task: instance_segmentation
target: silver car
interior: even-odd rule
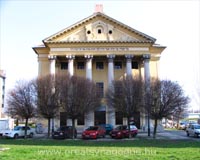
[[[188,137],[189,136],[191,135],[195,137],[199,137],[200,135],[200,125],[198,124],[191,124],[187,127],[186,132]]]

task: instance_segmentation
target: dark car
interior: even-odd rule
[[[57,139],[74,138],[73,137],[73,127],[71,126],[62,126],[60,127],[55,131],[52,133],[52,138]],[[77,131],[75,127],[74,137],[76,138],[77,136]]]
[[[109,124],[99,124],[101,125],[97,125],[102,127],[105,128],[106,132],[106,134],[109,134],[113,129],[113,125]]]
[[[91,126],[88,128],[84,131],[83,130],[82,137],[84,139],[89,139],[87,138],[93,139],[97,139],[99,137],[103,137],[104,139],[106,132],[106,131],[103,127],[99,126]]]
[[[110,136],[113,138],[123,138],[127,137],[128,139],[129,135],[129,134],[133,137],[135,137],[137,135],[138,131],[137,127],[134,125],[130,125],[130,131],[129,133],[128,126],[126,125],[121,125],[115,128],[115,129],[110,132]]]

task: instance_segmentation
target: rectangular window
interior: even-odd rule
[[[104,69],[104,65],[103,62],[96,62],[96,69],[100,70]]]
[[[114,63],[114,68],[117,69],[122,69],[122,62],[121,61],[117,61],[115,62]]]
[[[77,69],[84,69],[84,64],[85,66],[84,62],[77,62]]]
[[[68,63],[66,62],[61,62],[61,70],[67,70],[68,68]]]
[[[138,62],[134,61],[132,63],[132,69],[138,69]]]
[[[96,85],[98,91],[97,91],[99,96],[102,98],[104,97],[104,83],[102,82],[97,82]]]
[[[122,125],[123,123],[123,114],[121,112],[117,112],[115,113],[116,121],[116,125]]]

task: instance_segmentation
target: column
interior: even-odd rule
[[[74,62],[75,56],[73,55],[66,55],[66,57],[68,60],[68,71],[70,76],[73,76],[74,74]]]
[[[91,55],[85,55],[86,61],[86,78],[92,81],[92,60],[93,56]],[[94,124],[94,111],[92,111],[88,112],[85,116],[85,127],[93,126]]]
[[[66,55],[66,57],[68,60],[68,72],[70,76],[73,76],[74,74],[74,62],[75,56],[73,55]],[[72,126],[72,120],[71,119],[67,119],[67,124],[68,126]]]
[[[149,64],[150,58],[150,54],[145,54],[143,55],[144,63],[144,75],[145,83],[149,85],[151,84],[149,84],[150,82],[150,69]]]
[[[56,57],[55,55],[49,55],[48,58],[50,61],[50,73],[51,75],[55,75],[55,71]],[[50,124],[51,132],[55,131],[54,130],[54,118],[51,118],[50,120]]]
[[[113,61],[115,57],[115,55],[107,55],[108,61],[108,87],[111,87],[112,86],[112,82],[114,79],[114,66]],[[115,108],[114,110],[113,106],[107,106],[107,121],[108,123],[113,125],[114,127],[115,125]]]
[[[115,55],[107,55],[108,61],[108,88],[112,83],[112,82],[114,79],[114,67],[113,60],[115,57]]]
[[[50,61],[50,74],[54,74],[55,76],[55,68],[56,60],[56,56],[54,55],[49,55],[48,58]]]
[[[92,60],[93,56],[91,55],[85,55],[86,61],[86,78],[90,80],[92,80]]]
[[[126,62],[126,70],[127,76],[132,76],[132,58],[135,56],[127,54],[126,56],[125,54]]]
[[[149,64],[150,58],[150,54],[145,54],[143,55],[144,63],[144,72],[145,88],[145,93],[146,91],[145,98],[145,105],[147,113],[147,116],[145,116],[145,130],[149,131],[148,132],[148,136],[150,136],[150,125],[151,127],[150,122],[150,108],[148,107],[149,105],[149,100],[150,84],[150,68]]]

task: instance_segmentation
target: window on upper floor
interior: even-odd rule
[[[88,29],[87,34],[91,34],[91,31],[89,30]]]
[[[132,69],[138,69],[138,62],[134,61],[132,63]]]
[[[83,62],[77,62],[77,69],[84,69],[85,65],[85,63]]]
[[[114,63],[114,68],[117,69],[122,69],[122,62],[121,61],[117,61],[115,62]]]
[[[101,34],[102,32],[102,30],[100,29],[98,29],[98,34]]]
[[[61,70],[67,70],[68,68],[68,63],[66,62],[61,62]]]
[[[109,34],[112,34],[112,30],[109,30]]]
[[[104,69],[104,63],[102,62],[96,62],[96,69],[100,70]]]

